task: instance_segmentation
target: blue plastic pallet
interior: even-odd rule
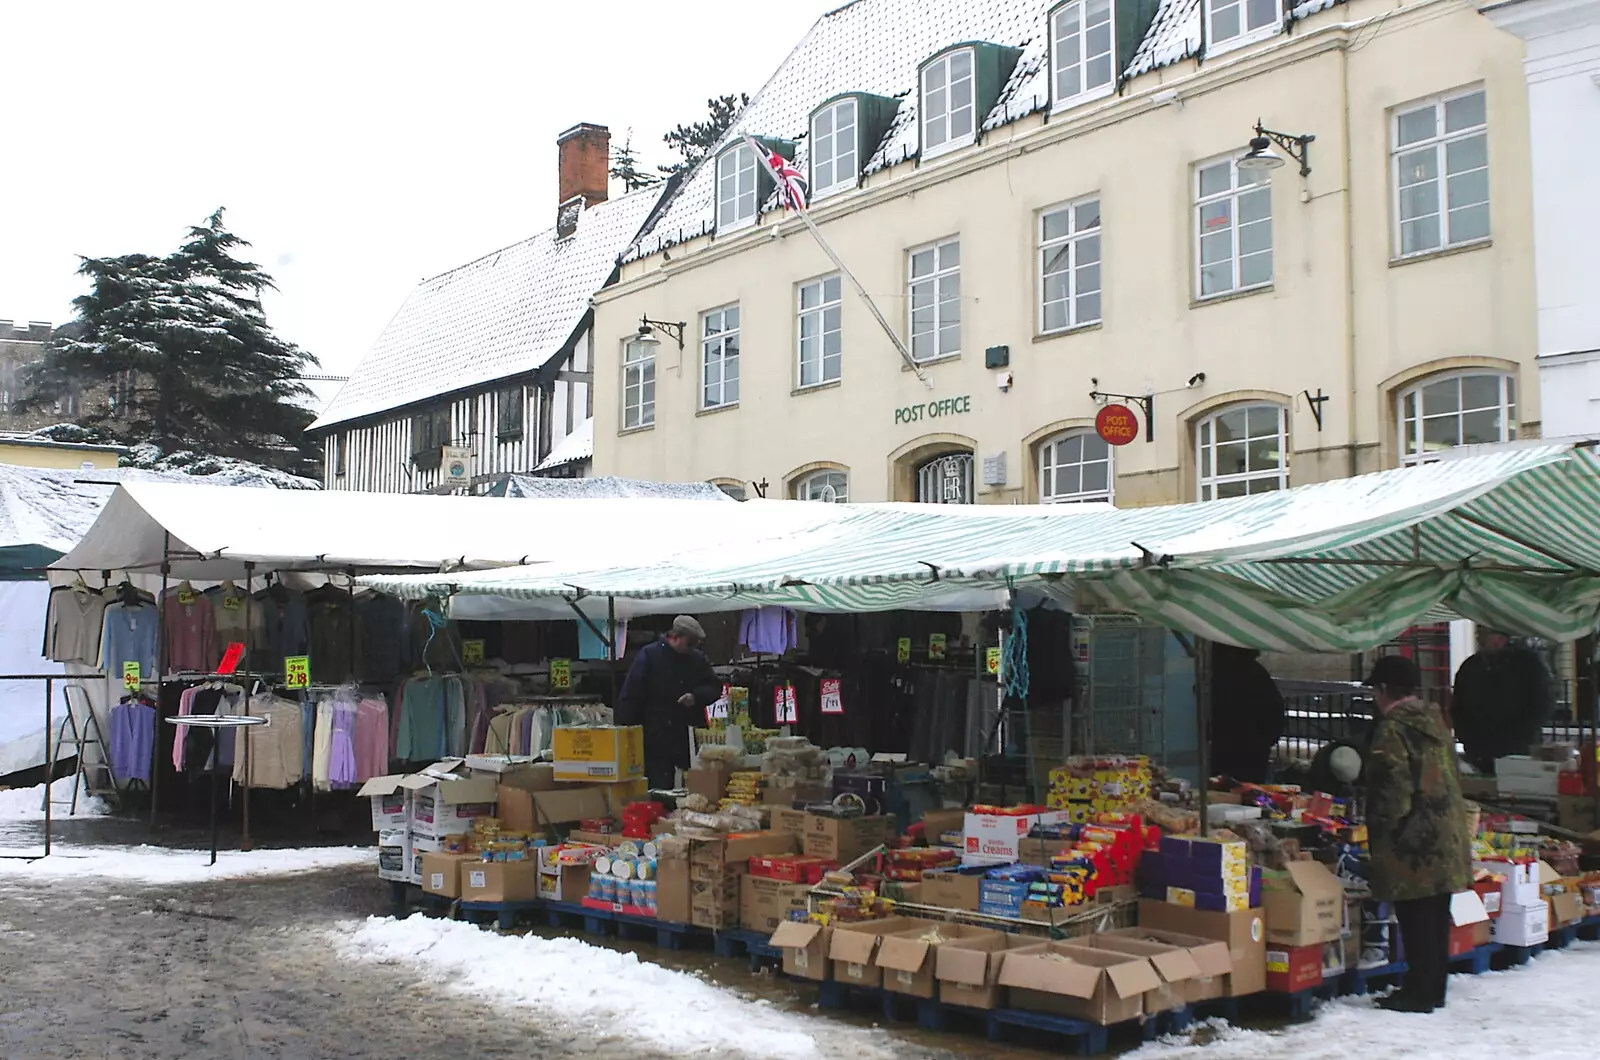
[[[817,983],[819,989],[818,998],[819,1007],[825,1009],[842,1009],[850,1006],[852,1002],[860,1006],[869,1005],[880,1008],[885,1005],[884,996],[888,993],[880,988],[856,986],[836,980],[829,980]]]
[[[1267,999],[1266,1004],[1287,1005],[1289,1017],[1297,1019],[1309,1017],[1318,1001],[1329,1000],[1340,996],[1342,983],[1338,980],[1332,980],[1292,993],[1269,991],[1252,996]]]
[[[713,952],[720,957],[730,957],[747,956],[752,973],[772,964],[782,964],[782,951],[770,945],[770,935],[764,932],[741,929],[726,929],[713,933]]]
[[[1047,1034],[1065,1040],[1076,1054],[1082,1056],[1098,1055],[1107,1051],[1110,1027],[1068,1017],[1010,1009],[998,1009],[987,1013],[987,1035],[991,1042],[1004,1042],[1010,1028],[1019,1027]]]
[[[1576,925],[1577,938],[1587,941],[1594,941],[1600,938],[1600,915],[1585,918]]]
[[[663,922],[655,918],[637,916],[629,914],[612,914],[612,920],[619,938],[631,941],[653,941],[659,948],[669,950],[682,950],[690,938],[702,936],[706,933],[705,929],[683,924]]]
[[[540,907],[545,917],[548,926],[554,928],[581,927],[592,911],[577,903],[546,900],[540,903]]]
[[[1495,943],[1487,943],[1450,959],[1449,965],[1451,972],[1474,974],[1482,974],[1490,970],[1494,955],[1501,949],[1500,945]]]
[[[1578,937],[1579,924],[1576,923],[1550,930],[1544,948],[1549,950],[1564,949],[1571,945]]]
[[[1407,964],[1403,962],[1393,962],[1386,965],[1348,970],[1344,974],[1342,982],[1342,993],[1349,995],[1362,996],[1388,985],[1387,980],[1399,980],[1407,970]]]
[[[495,918],[497,927],[503,931],[510,931],[514,926],[517,913],[537,908],[541,904],[534,900],[503,902],[459,902],[456,906],[463,914],[482,916],[491,916]]]
[[[1495,956],[1494,966],[1498,968],[1506,968],[1524,966],[1535,956],[1545,948],[1544,944],[1537,944],[1532,946],[1521,946],[1501,945]]]

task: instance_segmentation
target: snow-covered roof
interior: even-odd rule
[[[1049,104],[1048,19],[1050,0],[856,0],[822,16],[750,102],[722,143],[744,134],[798,142],[796,162],[804,171],[809,114],[824,101],[844,93],[867,93],[901,100],[893,122],[862,168],[869,174],[918,155],[917,80],[919,65],[944,48],[964,42],[985,42],[1022,49],[1022,55],[981,128],[994,129],[1046,108]],[[702,164],[687,178],[650,228],[626,253],[631,261],[714,230],[714,165]],[[1132,77],[1196,55],[1200,48],[1200,0],[1163,0],[1123,76]]]
[[[536,467],[534,471],[547,471],[592,458],[594,447],[594,417],[590,417],[555,445],[543,461]]]
[[[631,499],[672,499],[738,503],[716,486],[705,482],[667,483],[606,476],[594,478],[548,478],[514,474],[508,478],[504,487],[504,496],[511,498],[597,499],[602,498]]]
[[[634,192],[581,211],[575,233],[561,240],[554,228],[418,284],[346,382],[312,425],[313,430],[387,411],[450,392],[537,370],[563,349],[589,307],[589,298],[609,280],[619,255],[639,231],[662,192],[659,188]]]

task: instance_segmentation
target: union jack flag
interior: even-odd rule
[[[744,134],[744,139],[756,158],[760,159],[762,164],[775,182],[780,202],[788,209],[803,211],[807,208],[808,183],[803,173],[777,151],[765,147],[748,134]]]

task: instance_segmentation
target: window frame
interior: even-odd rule
[[[495,437],[498,442],[507,442],[521,439],[525,431],[526,409],[526,388],[521,385],[498,388],[494,393]],[[508,413],[511,409],[515,411],[514,423]]]
[[[1221,41],[1216,38],[1214,23],[1214,12],[1220,0],[1202,0],[1203,27],[1206,57],[1212,57],[1268,39],[1282,32],[1285,24],[1285,12],[1282,0],[1271,0],[1276,10],[1275,20],[1252,29],[1248,25],[1249,0],[1221,0],[1220,6],[1238,6],[1240,16],[1240,32]]]
[[[843,349],[842,340],[842,273],[830,273],[795,284],[795,389],[808,390],[841,382]],[[820,322],[818,362],[819,379],[810,383],[805,382],[805,319],[813,316]],[[827,314],[832,308],[839,325],[831,332],[839,336],[839,348],[836,357],[835,374],[830,378],[827,374],[826,367],[829,359],[826,348],[827,337],[830,333],[827,327]],[[807,308],[804,301],[807,288],[817,288],[820,301],[814,306]],[[836,286],[837,292],[831,300],[827,297],[827,287],[830,282]]]
[[[907,347],[914,362],[920,365],[961,357],[961,239],[958,233],[910,248],[905,252]],[[933,321],[934,353],[927,357],[917,357],[916,352],[916,286],[927,283],[933,286]],[[951,277],[955,280],[955,317],[956,349],[949,352],[940,352],[938,340],[945,322],[940,311],[946,300],[941,298],[941,281]],[[917,276],[914,271],[915,256],[926,251],[934,252],[934,270],[925,276]],[[949,247],[955,247],[956,264],[950,267],[942,267],[943,253]]]
[[[760,164],[751,148],[741,139],[720,152],[714,160],[713,179],[715,219],[715,231],[721,233],[741,230],[754,224],[760,212]],[[736,208],[745,194],[737,186],[747,168],[750,176],[749,205],[749,214],[742,214],[736,209],[733,219],[724,220],[724,200],[723,196],[724,162],[734,161],[734,174]],[[748,158],[748,168],[740,162],[740,158]]]
[[[1488,151],[1488,131],[1487,92],[1484,83],[1476,84],[1392,107],[1389,114],[1389,150],[1391,209],[1391,252],[1393,260],[1400,261],[1490,242],[1493,234],[1492,167]],[[1480,136],[1484,142],[1484,165],[1471,171],[1485,173],[1486,193],[1481,203],[1488,217],[1488,231],[1483,235],[1457,240],[1449,239],[1450,222],[1448,152],[1449,145]],[[1401,157],[1419,152],[1429,147],[1434,149],[1436,170],[1432,180],[1437,190],[1435,215],[1439,223],[1439,241],[1436,246],[1408,252],[1403,251],[1403,220],[1401,216]],[[1484,120],[1481,124],[1453,132],[1444,131],[1446,108],[1448,104],[1475,95],[1484,96]],[[1425,109],[1432,108],[1435,118],[1434,136],[1402,146],[1400,142],[1401,118]]]
[[[814,111],[808,122],[809,146],[807,151],[810,182],[810,198],[814,200],[857,188],[862,167],[861,104],[857,96],[849,95],[828,101]],[[823,141],[817,130],[817,121],[826,115],[831,115],[832,123],[828,139],[834,150],[829,160],[833,173],[833,180],[825,185],[817,176],[818,155],[816,146]],[[837,146],[839,141],[839,112],[847,106],[851,110],[850,137],[847,153],[851,163],[847,177],[841,177],[839,165],[841,153]]]
[[[1232,403],[1213,410],[1192,423],[1192,440],[1196,463],[1196,500],[1203,502],[1219,499],[1214,494],[1219,487],[1245,482],[1248,496],[1248,483],[1276,478],[1277,490],[1261,492],[1280,492],[1289,488],[1291,438],[1287,406],[1267,401],[1246,401]],[[1218,443],[1216,433],[1217,422],[1225,415],[1239,411],[1246,412],[1246,434],[1243,440],[1247,450],[1252,439],[1268,437],[1250,435],[1248,413],[1254,409],[1270,409],[1276,413],[1278,420],[1277,438],[1279,445],[1278,468],[1274,471],[1251,471],[1217,474],[1215,468],[1215,455]],[[1210,441],[1205,440],[1204,431],[1209,427]],[[1206,496],[1208,486],[1213,492],[1213,497]],[[1209,465],[1207,459],[1208,448],[1212,458]]]
[[[1245,185],[1240,185],[1238,163],[1243,154],[1235,152],[1194,163],[1191,167],[1191,231],[1193,235],[1193,298],[1195,302],[1205,302],[1255,291],[1271,289],[1275,282],[1276,252],[1271,178],[1265,174]],[[1243,194],[1263,193],[1266,199],[1269,240],[1266,252],[1270,262],[1267,279],[1247,285],[1240,282],[1244,256],[1240,251],[1240,200]],[[1232,287],[1210,293],[1203,293],[1203,241],[1206,234],[1203,225],[1204,208],[1225,201],[1229,203],[1230,258]],[[1230,185],[1227,191],[1202,195],[1201,174],[1224,163],[1228,165]],[[1261,251],[1254,251],[1251,256],[1259,255]],[[1248,223],[1259,224],[1259,219]]]
[[[966,449],[951,449],[928,457],[918,462],[913,469],[913,495],[915,503],[942,504],[976,504],[976,453]],[[924,479],[935,465],[941,465],[953,459],[965,461],[964,488],[967,498],[959,501],[935,500],[925,499],[923,490]]]
[[[849,475],[847,471],[833,467],[821,467],[799,476],[791,483],[791,498],[798,501],[849,504]],[[831,485],[836,491],[836,496],[831,499],[809,495],[811,486],[818,479],[836,478],[842,480],[843,486],[837,486],[830,482],[825,484],[824,489]]]
[[[1116,32],[1116,0],[1066,0],[1050,10],[1047,23],[1049,88],[1052,111],[1064,109],[1104,97],[1115,91],[1119,78]],[[1102,84],[1088,87],[1087,80],[1090,58],[1084,54],[1089,27],[1086,20],[1090,4],[1105,3],[1109,42],[1105,55],[1109,62],[1109,78]],[[1075,93],[1064,95],[1059,94],[1059,80],[1062,70],[1059,60],[1060,35],[1057,26],[1057,19],[1075,8],[1079,10],[1079,57],[1076,65],[1080,70],[1080,89]]]
[[[1038,210],[1035,216],[1035,233],[1036,335],[1057,335],[1104,323],[1104,224],[1101,195],[1096,192]],[[1067,323],[1059,327],[1048,327],[1046,321],[1046,289],[1047,275],[1046,266],[1049,253],[1059,247],[1068,247],[1070,261],[1065,271],[1068,277],[1067,310]],[[1078,276],[1082,266],[1079,262],[1079,245],[1090,239],[1097,240],[1097,254],[1094,264],[1098,277],[1095,292],[1100,307],[1092,320],[1079,320],[1077,313],[1077,302],[1082,293],[1077,286]],[[1065,235],[1052,238],[1046,238],[1046,219],[1064,213],[1069,214],[1071,230]],[[1076,229],[1077,211],[1092,203],[1096,206],[1096,216],[1093,228]]]
[[[1115,504],[1116,447],[1106,442],[1091,428],[1075,428],[1056,433],[1037,443],[1034,447],[1038,503],[1049,504],[1085,503],[1102,501]],[[1046,491],[1047,469],[1053,470],[1076,465],[1080,470],[1080,488],[1082,470],[1088,466],[1103,463],[1106,469],[1106,487],[1102,490],[1081,490],[1072,494],[1051,493]],[[1053,451],[1058,444],[1080,439],[1086,444],[1092,440],[1105,448],[1105,458],[1087,459],[1081,446],[1079,459],[1074,462],[1059,461],[1046,464],[1046,453]]]
[[[635,334],[624,341],[621,361],[622,383],[620,390],[621,402],[620,430],[625,431],[642,430],[655,426],[656,387],[657,383],[655,359],[655,352],[660,343],[640,342]],[[630,382],[630,373],[638,372],[638,390],[637,422],[630,422],[630,407],[629,390],[635,385]],[[639,357],[630,357],[630,353],[635,347],[641,351]],[[649,388],[648,400],[644,397],[647,383]]]
[[[920,156],[927,160],[975,143],[981,118],[977,109],[978,74],[976,49],[968,44],[948,49],[927,60],[918,71],[918,125]],[[939,144],[930,144],[929,130],[930,120],[928,105],[928,74],[936,68],[943,68],[946,104],[940,118],[945,124],[945,137]],[[968,86],[968,98],[965,108],[952,109],[947,103],[953,83],[951,67],[958,56],[966,56],[967,68],[964,78]],[[951,115],[960,109],[970,110],[970,129],[959,137],[949,133]]]
[[[1438,454],[1469,444],[1503,444],[1517,439],[1517,397],[1518,381],[1516,373],[1492,368],[1468,368],[1437,373],[1419,379],[1396,392],[1394,405],[1397,444],[1400,466],[1412,466],[1431,463],[1441,458]],[[1470,413],[1490,411],[1497,410],[1501,417],[1499,440],[1487,443],[1466,443],[1461,441],[1463,417]],[[1476,406],[1464,409],[1462,390],[1464,381],[1470,378],[1493,378],[1498,381],[1499,401],[1498,406]],[[1431,419],[1444,419],[1453,416],[1457,425],[1457,442],[1443,450],[1430,452],[1425,449],[1425,422]],[[1457,387],[1456,409],[1428,416],[1422,404],[1423,390],[1444,382],[1454,382]],[[1412,421],[1416,422],[1415,449],[1407,449],[1407,425]],[[1415,417],[1407,417],[1406,404],[1409,398],[1416,398],[1417,412]]]
[[[700,317],[700,366],[697,403],[700,411],[708,412],[737,407],[739,403],[739,360],[742,319],[739,302],[732,302],[701,312]],[[722,399],[713,405],[706,400],[709,387],[708,373],[711,362],[708,356],[713,345],[719,348],[718,361],[721,371],[717,385]],[[731,359],[733,370],[733,400],[727,400],[728,382],[727,368]],[[712,317],[718,317],[723,326],[716,333],[708,333],[707,326]],[[735,313],[735,325],[731,328],[725,327],[728,311]],[[730,335],[733,348],[731,356],[728,351]]]
[[[332,473],[334,477],[345,477],[347,473],[348,453],[348,434],[342,430],[329,433],[329,441],[331,452]]]

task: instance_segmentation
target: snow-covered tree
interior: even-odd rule
[[[27,372],[28,402],[43,404],[52,395],[79,390],[87,392],[80,420],[107,440],[127,445],[150,444],[167,455],[187,451],[296,471],[312,471],[316,451],[304,434],[313,414],[295,401],[310,395],[300,378],[316,359],[275,334],[266,321],[259,296],[275,284],[260,266],[235,255],[250,244],[227,229],[219,208],[171,254],[159,257],[143,254],[83,259],[79,272],[90,280],[91,290],[74,301],[79,317]]]
[[[678,126],[672,131],[664,135],[663,140],[682,155],[682,162],[659,167],[662,172],[670,175],[690,170],[716,145],[738,117],[749,101],[748,94],[741,93],[737,96],[729,94],[707,100],[708,116],[706,120]]]
[[[660,176],[640,169],[638,159],[631,144],[631,128],[622,145],[612,149],[609,176],[621,182],[626,192],[631,192],[656,185],[664,178]]]

